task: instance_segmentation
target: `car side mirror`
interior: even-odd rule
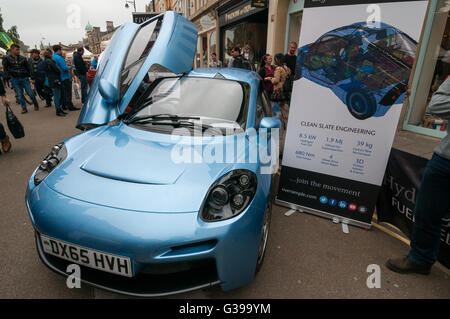
[[[99,91],[101,95],[108,104],[116,104],[118,101],[119,97],[119,93],[117,88],[112,84],[108,81],[104,79],[100,79],[99,86]]]
[[[262,119],[260,123],[260,128],[270,129],[281,128],[281,122],[278,118],[270,117],[266,117]]]

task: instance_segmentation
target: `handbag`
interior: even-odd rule
[[[17,118],[12,111],[12,110],[9,105],[6,105],[6,115],[7,125],[12,135],[17,139],[23,138],[25,135],[23,126]]]
[[[284,93],[282,88],[278,88],[273,91],[270,98],[272,102],[273,101],[276,102],[280,102],[285,101],[285,98]]]

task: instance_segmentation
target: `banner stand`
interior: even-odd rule
[[[343,224],[351,225],[366,229],[368,230],[371,229],[371,224],[366,223],[350,219],[337,215],[318,210],[303,206],[280,200],[277,197],[275,200],[275,204],[285,207],[314,215],[332,220],[337,220]]]

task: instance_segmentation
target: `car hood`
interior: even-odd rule
[[[210,187],[217,179],[230,170],[237,168],[235,163],[208,163],[199,161],[190,163],[180,162],[180,158],[172,156],[175,147],[183,145],[184,152],[203,152],[206,147],[217,146],[232,147],[237,139],[246,139],[245,134],[223,137],[215,137],[207,146],[191,145],[192,137],[188,137],[183,143],[170,135],[148,132],[121,124],[100,129],[99,134],[94,137],[90,134],[83,133],[72,141],[65,142],[68,153],[67,159],[44,180],[45,184],[55,191],[72,198],[96,204],[128,210],[162,213],[190,212],[199,210]],[[242,157],[247,150],[236,151],[236,158]],[[249,164],[240,164],[239,168],[256,169]]]

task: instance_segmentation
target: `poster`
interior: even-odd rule
[[[306,0],[302,23],[297,60],[297,69],[294,82],[277,201],[281,205],[303,208],[310,212],[329,217],[337,217],[342,221],[365,227],[370,225],[380,186],[382,182],[407,88],[427,7],[429,1],[370,1]]]
[[[427,163],[426,159],[394,149],[392,149],[377,204],[377,213],[379,222],[387,222],[397,227],[406,235],[410,238],[414,224],[414,209],[422,178]],[[438,261],[450,269],[450,210],[442,221],[442,227],[440,235],[441,243],[438,257]]]

